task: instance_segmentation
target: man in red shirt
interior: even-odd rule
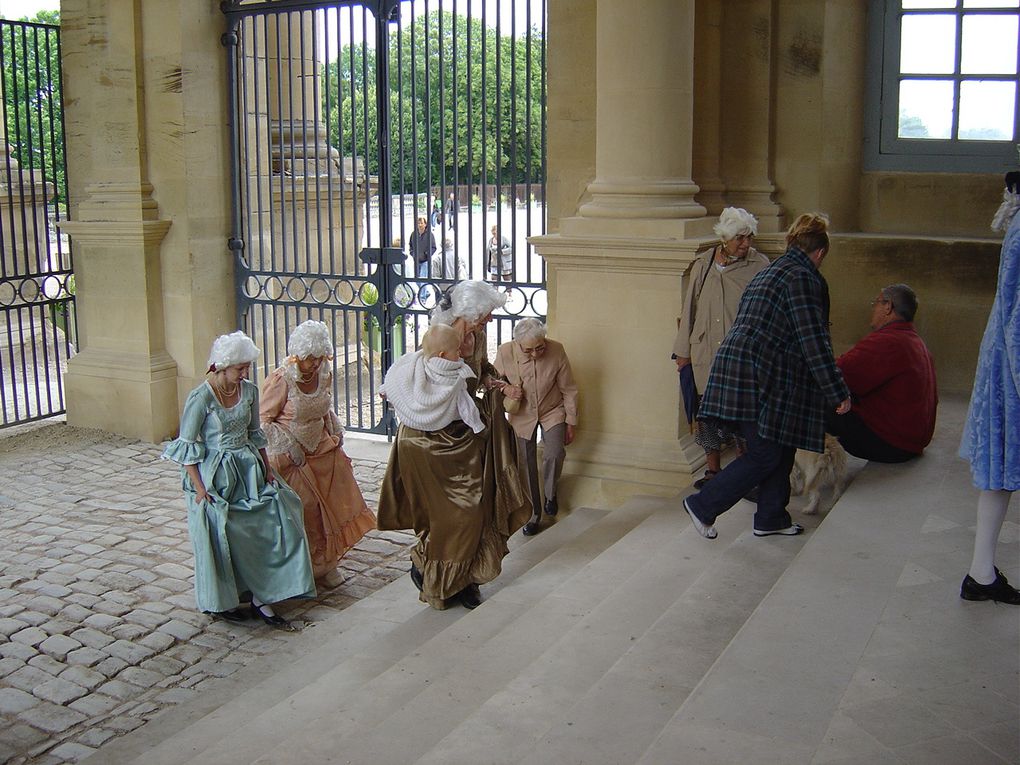
[[[838,438],[848,452],[860,458],[887,463],[903,462],[921,454],[931,440],[934,430],[938,398],[935,371],[931,355],[912,323],[918,305],[915,293],[906,284],[894,284],[882,289],[872,304],[871,326],[873,330],[836,361],[852,394],[852,412],[842,416],[827,415],[826,429]]]

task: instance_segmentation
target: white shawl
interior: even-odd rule
[[[415,429],[426,431],[437,431],[458,420],[462,420],[477,434],[485,429],[477,407],[467,389],[466,380],[474,375],[469,366],[461,360],[453,361],[436,357],[426,360],[420,350],[400,357],[387,372],[381,391],[393,407],[400,422]]]

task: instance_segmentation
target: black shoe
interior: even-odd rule
[[[247,621],[247,617],[243,611],[235,608],[231,610],[222,612],[216,612],[210,613],[214,618],[218,618],[235,623]]]
[[[252,602],[251,607],[253,614],[261,618],[265,624],[281,629],[293,631],[294,627],[289,621],[276,614],[268,615],[262,610],[263,606],[257,606]]]
[[[410,570],[410,577],[414,585],[420,593],[423,589],[423,573],[417,568],[413,562],[412,562]]]
[[[522,533],[526,536],[531,536],[536,534],[541,531],[540,521],[530,521],[526,523],[522,529]]]
[[[548,498],[545,503],[544,510],[545,514],[555,518],[558,512],[558,503],[556,497]]]
[[[757,504],[759,497],[759,487],[755,486],[748,493],[744,495],[744,500],[745,499],[753,503]]]
[[[467,609],[471,610],[479,606],[482,602],[479,588],[477,584],[471,584],[458,593],[458,597],[462,605]]]
[[[961,598],[972,601],[984,601],[989,600],[1014,605],[1020,605],[1020,591],[1010,585],[1005,576],[995,567],[996,578],[991,584],[985,585],[979,584],[968,574],[964,579],[961,586]]]

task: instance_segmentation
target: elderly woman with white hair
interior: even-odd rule
[[[250,593],[252,612],[271,626],[290,628],[289,622],[275,613],[270,604],[296,597],[314,597],[316,593],[301,514],[301,500],[284,482],[275,478],[266,451],[267,440],[259,425],[259,389],[245,378],[260,350],[240,331],[216,338],[209,357],[209,377],[187,396],[178,437],[167,446],[162,457],[182,464],[183,486],[188,509],[188,527],[195,558],[195,598],[199,609],[233,622],[246,619],[239,607],[242,597]]]
[[[262,386],[260,417],[268,442],[267,450],[272,467],[300,495],[314,576],[317,580],[326,579],[335,572],[339,561],[375,524],[375,518],[365,501],[354,476],[351,461],[342,448],[343,430],[333,407],[331,361],[334,345],[328,326],[321,321],[309,320],[297,326],[288,339],[288,356],[284,364],[267,376]]]
[[[503,388],[510,423],[517,437],[518,453],[527,478],[532,502],[532,515],[521,531],[526,535],[537,534],[541,527],[542,512],[551,517],[558,513],[557,485],[565,456],[565,446],[573,442],[577,423],[577,389],[568,359],[561,343],[548,338],[546,326],[538,319],[529,318],[518,321],[513,330],[514,340],[500,345],[493,365],[510,383]],[[539,425],[542,430],[543,453],[541,481],[545,499],[543,504],[540,492],[536,442]]]
[[[678,371],[691,364],[698,395],[704,392],[715,354],[733,323],[744,290],[755,275],[769,265],[770,260],[751,246],[759,224],[754,216],[742,208],[727,207],[723,210],[714,230],[721,242],[694,261],[689,276],[673,352]],[[703,477],[693,484],[698,489],[720,472],[722,449],[731,437],[704,423],[695,424],[695,440],[706,452],[706,469]]]
[[[433,313],[432,323],[452,326],[462,337],[459,354],[470,369],[466,382],[485,428],[477,434],[461,419],[436,430],[424,430],[401,422],[380,492],[378,519],[379,529],[414,529],[419,541],[411,553],[411,579],[421,594],[421,600],[440,610],[457,601],[469,609],[481,604],[479,585],[492,581],[500,574],[508,538],[525,524],[531,512],[530,501],[525,497],[517,466],[516,444],[505,417],[502,389],[505,383],[488,361],[485,327],[495,310],[505,305],[506,296],[482,281],[465,281],[456,285]]]

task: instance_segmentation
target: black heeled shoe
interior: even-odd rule
[[[222,619],[229,622],[236,623],[247,621],[247,617],[244,612],[236,608],[231,610],[220,612],[206,612],[215,618]]]
[[[412,562],[410,570],[410,577],[412,582],[420,593],[423,589],[423,573],[417,568],[413,562]]]
[[[470,584],[457,594],[462,605],[469,610],[473,609],[481,605],[482,600],[479,588],[477,584]]]
[[[252,601],[251,606],[252,613],[261,618],[264,623],[273,627],[286,630],[293,631],[294,627],[289,621],[274,613],[271,615],[267,614],[262,610],[263,606],[258,606]]]

